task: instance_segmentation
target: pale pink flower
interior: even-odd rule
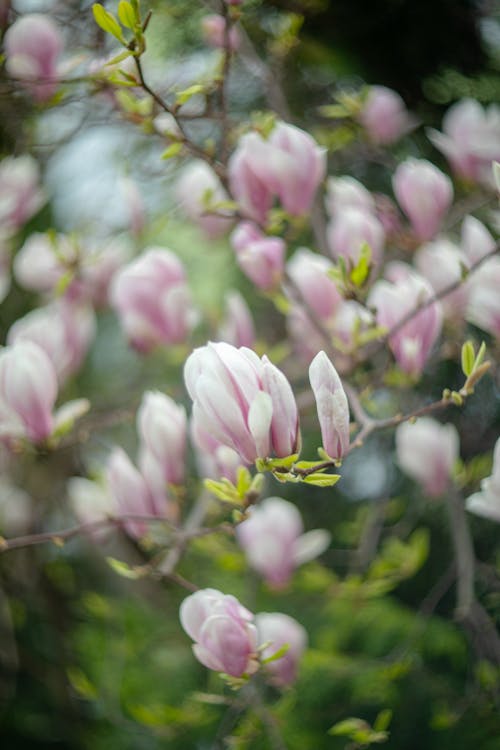
[[[399,204],[409,219],[415,233],[420,240],[430,240],[436,235],[453,200],[453,188],[450,179],[434,165],[427,160],[410,158],[399,165],[393,177],[393,187],[395,195]]]
[[[215,589],[203,589],[187,597],[182,603],[180,609],[180,620],[183,628],[194,642],[193,651],[197,659],[207,668],[236,677],[254,673],[258,667],[257,644],[257,632],[253,621],[254,615],[239,603],[235,597],[223,594]]]
[[[304,534],[301,515],[293,504],[279,497],[269,497],[251,509],[249,518],[237,526],[237,538],[246,555],[249,565],[257,571],[273,588],[281,588],[288,583],[296,567],[315,558],[326,550],[330,542],[330,535],[326,530],[317,529]]]
[[[396,431],[396,442],[397,460],[403,471],[422,486],[426,494],[432,497],[436,497],[444,493],[449,486],[454,466],[459,456],[459,437],[456,428],[451,424],[444,425],[429,417],[421,417],[413,424],[407,422],[399,426]]]
[[[204,40],[208,45],[217,48],[225,48],[226,44],[226,22],[223,16],[216,14],[210,14],[203,17],[202,22],[202,29]],[[236,26],[232,25],[229,31],[228,38],[228,43],[229,49],[233,52],[237,51],[240,45],[240,35]]]
[[[149,453],[158,466],[164,485],[171,484],[181,485],[184,481],[187,423],[185,408],[166,395],[158,391],[147,391],[143,396],[137,415],[137,425],[141,443],[141,450]]]
[[[475,263],[493,251],[496,245],[494,238],[482,222],[470,215],[463,219],[461,234],[461,248],[466,257],[469,264]]]
[[[486,261],[476,270],[471,275],[469,281],[469,292],[468,303],[465,316],[469,322],[488,332],[496,338],[500,338],[500,259],[497,255]]]
[[[332,278],[328,277],[328,273],[333,267],[331,261],[325,257],[312,252],[306,248],[299,248],[287,263],[288,274],[300,294],[301,299],[295,300],[299,304],[303,301],[320,321],[325,322],[330,321],[342,299]],[[293,288],[291,293],[292,299],[295,297]]]
[[[35,215],[47,200],[40,186],[40,171],[37,163],[29,154],[17,157],[7,157],[0,162],[0,223],[3,235],[11,235],[24,225],[31,217]]]
[[[415,256],[415,264],[418,270],[429,282],[435,292],[439,293],[453,283],[461,282],[458,288],[442,298],[441,303],[445,317],[452,320],[461,321],[467,304],[469,287],[468,281],[462,281],[464,272],[468,267],[468,259],[458,246],[446,238],[438,238],[432,242],[421,245]]]
[[[350,261],[355,265],[359,259],[362,247],[365,243],[370,247],[372,263],[376,265],[381,262],[385,240],[385,232],[382,224],[377,217],[363,209],[353,207],[349,207],[335,215],[328,225],[327,230],[327,240],[330,253],[335,258],[342,257]]]
[[[62,37],[57,26],[47,14],[30,14],[20,18],[6,31],[5,38],[6,68],[10,76],[19,80],[21,85],[25,87],[36,101],[44,102],[52,98],[58,88],[58,59],[63,47]]]
[[[251,312],[246,302],[240,293],[236,290],[232,290],[226,294],[225,303],[225,317],[219,328],[219,336],[221,340],[238,347],[244,346],[248,348],[253,348],[255,342],[256,334]]]
[[[286,247],[284,241],[278,237],[264,235],[256,225],[249,222],[241,222],[231,235],[231,243],[235,251],[238,264],[247,277],[251,279],[256,286],[264,290],[271,290],[278,286],[283,276]]]
[[[118,515],[157,516],[161,517],[167,515],[166,507],[156,507],[152,492],[141,472],[134,466],[125,452],[121,448],[115,447],[109,457],[106,466],[106,478],[109,491],[113,499],[112,501],[118,510]],[[124,521],[124,527],[128,534],[136,538],[144,536],[147,530],[147,523],[139,519],[135,520],[131,519]]]
[[[415,126],[416,122],[409,114],[404,102],[397,92],[384,86],[375,85],[370,87],[359,118],[361,123],[366,130],[371,141],[377,144],[386,145],[394,143]]]
[[[279,613],[258,613],[255,619],[258,635],[258,644],[266,647],[261,650],[261,656],[264,660],[274,655],[282,648],[287,647],[286,651],[281,657],[266,664],[264,668],[272,684],[281,687],[291,685],[296,681],[299,663],[304,651],[307,647],[307,634],[304,628],[296,620],[285,614]]]
[[[357,180],[350,176],[345,175],[336,178],[332,177],[328,178],[327,183],[327,194],[325,198],[325,208],[330,217],[337,215],[347,208],[356,208],[368,213],[375,214],[375,202],[373,197],[369,191]]]
[[[313,360],[309,368],[309,378],[316,402],[322,437],[323,448],[332,459],[341,459],[348,449],[349,443],[349,408],[347,398],[340,379],[335,368],[324,351],[320,351]]]
[[[190,424],[190,433],[192,445],[195,449],[198,469],[201,476],[217,479],[224,477],[234,484],[237,480],[237,474],[239,467],[247,463],[241,457],[234,449],[223,444],[214,437],[212,433],[202,427],[194,411]]]
[[[468,511],[489,519],[500,522],[500,439],[498,439],[495,445],[493,459],[493,465],[491,475],[481,481],[481,490],[467,498],[466,503],[466,507]]]
[[[226,233],[230,228],[233,222],[231,218],[223,216],[224,211],[216,208],[211,212],[209,207],[228,200],[228,195],[214,171],[203,160],[194,160],[184,167],[179,176],[176,187],[176,194],[182,209],[186,215],[190,219],[211,239]]]

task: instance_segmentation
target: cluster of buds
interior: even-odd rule
[[[442,424],[429,417],[422,417],[414,424],[406,423],[399,426],[396,431],[396,442],[397,458],[400,466],[405,472],[422,486],[426,494],[431,497],[439,497],[448,489],[455,465],[459,457],[459,437],[456,428],[451,424]]]

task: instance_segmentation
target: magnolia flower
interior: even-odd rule
[[[377,264],[381,262],[385,240],[385,232],[382,224],[377,217],[364,209],[349,207],[335,215],[328,225],[327,230],[327,241],[330,252],[335,259],[341,257],[351,261],[355,265],[359,259],[362,247],[366,244],[370,247],[372,263]]]
[[[293,504],[278,497],[272,497],[264,500],[257,506],[251,509],[249,518],[237,526],[237,536],[239,543],[244,550],[250,566],[260,573],[271,586],[278,588],[285,586],[292,576],[294,569],[303,563],[313,559],[322,553],[330,544],[330,534],[321,528],[304,534],[301,515]]]
[[[252,348],[255,342],[256,334],[251,312],[246,302],[240,293],[236,290],[232,290],[226,294],[225,303],[225,317],[219,328],[219,335],[220,339],[237,347],[244,347]]]
[[[251,350],[243,347],[239,349],[220,341],[195,349],[186,362],[184,369],[184,378],[188,392],[194,402],[193,413],[200,427],[213,435],[216,440],[234,450],[241,456],[244,462],[252,463],[259,457],[263,458],[273,455],[284,457],[296,452],[299,444],[298,411],[290,384],[284,375],[265,356],[261,359]]]
[[[207,44],[216,48],[225,48],[226,44],[226,21],[223,16],[216,14],[210,14],[203,17],[202,22],[202,30],[204,39]],[[232,26],[229,31],[228,38],[228,45],[230,50],[234,52],[239,48],[240,42],[240,35],[236,27]]]
[[[0,223],[3,235],[9,236],[23,226],[30,218],[36,214],[45,202],[46,198],[40,186],[40,171],[37,163],[31,156],[25,155],[17,157],[7,157],[0,162]]]
[[[469,278],[469,294],[467,307],[465,315],[467,321],[490,333],[493,337],[500,338],[500,259],[497,255],[485,261]]]
[[[260,646],[265,646],[260,653],[263,660],[270,658],[282,648],[287,647],[285,654],[277,659],[265,664],[265,671],[270,677],[270,682],[279,687],[287,686],[296,681],[299,662],[307,646],[307,634],[304,628],[295,620],[287,615],[280,613],[260,613],[256,615],[255,622],[258,633],[258,642]]]
[[[279,284],[283,275],[286,249],[284,241],[278,237],[264,235],[256,225],[249,222],[241,222],[231,235],[231,244],[235,251],[238,264],[245,274],[259,288],[265,290],[271,290]]]
[[[327,179],[327,194],[325,200],[325,207],[328,214],[332,217],[337,214],[348,208],[356,208],[368,213],[375,214],[375,202],[373,197],[369,191],[357,180],[350,176],[343,176],[335,178],[331,177]]]
[[[182,603],[180,609],[180,621],[185,632],[194,640],[193,651],[197,659],[207,668],[236,677],[254,673],[258,669],[257,643],[257,631],[253,621],[253,614],[239,603],[235,597],[224,594],[214,589],[203,589],[187,597]]]
[[[349,443],[349,410],[347,398],[340,379],[335,368],[324,351],[320,351],[313,360],[309,368],[309,377],[312,389],[315,397],[321,430],[323,447],[326,453],[333,459],[340,459],[348,449]]]
[[[421,484],[426,494],[432,497],[437,497],[444,493],[449,485],[454,465],[459,457],[459,437],[456,428],[451,424],[444,425],[429,417],[421,417],[415,424],[407,423],[401,424],[396,431],[396,447],[398,463],[405,472],[416,481]]]
[[[441,302],[445,317],[454,320],[461,321],[467,304],[469,285],[463,278],[464,269],[468,268],[468,259],[459,247],[446,238],[441,238],[432,242],[422,245],[417,252],[415,258],[415,265],[424,278],[428,280],[435,292],[439,293],[455,282],[459,283],[458,289],[444,296]]]
[[[371,141],[377,144],[385,145],[394,143],[409,131],[415,125],[415,121],[409,114],[402,98],[393,90],[383,86],[374,85],[369,88],[368,93],[359,117],[360,122],[366,130]]]
[[[494,449],[492,474],[481,481],[481,490],[468,497],[466,501],[466,506],[467,510],[478,515],[500,522],[500,439],[498,439]]]
[[[296,300],[299,304],[303,301],[319,320],[325,323],[331,320],[342,299],[332,278],[328,276],[328,271],[334,267],[331,261],[325,257],[312,252],[305,248],[300,248],[294,254],[287,264],[288,274],[300,294],[300,299]],[[292,289],[291,298],[295,296]]]
[[[453,200],[453,188],[450,179],[434,165],[427,160],[410,158],[398,166],[393,178],[393,187],[395,195],[399,204],[408,217],[415,233],[420,240],[428,240],[433,238],[439,229],[444,218]]]
[[[228,195],[214,171],[203,160],[193,160],[181,172],[176,185],[176,194],[182,209],[186,215],[190,219],[211,239],[226,233],[230,228],[233,220],[217,214],[217,209],[210,211],[210,205],[215,205],[229,199]]]
[[[461,248],[467,259],[468,263],[475,263],[493,251],[496,245],[494,238],[482,222],[472,216],[468,215],[463,219],[461,234]]]
[[[141,440],[142,461],[145,461],[145,454],[149,454],[149,459],[156,463],[164,485],[169,484],[182,484],[185,472],[185,463],[187,420],[185,409],[163,393],[150,391],[144,393],[137,415],[138,432]]]
[[[214,437],[213,434],[205,429],[200,425],[195,412],[192,417],[190,425],[190,433],[192,444],[195,449],[198,467],[200,475],[215,479],[226,478],[234,484],[237,480],[237,475],[239,467],[245,463],[241,457],[235,450],[228,446],[223,444]]]

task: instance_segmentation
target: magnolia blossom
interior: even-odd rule
[[[231,243],[235,251],[238,264],[243,271],[259,288],[267,291],[273,289],[280,283],[283,273],[286,248],[284,241],[280,238],[263,234],[256,225],[249,222],[241,222],[231,236]]]
[[[298,411],[290,384],[284,375],[265,356],[261,359],[251,350],[244,347],[238,349],[226,343],[219,342],[195,349],[186,362],[184,369],[184,378],[188,392],[194,403],[193,413],[200,427],[205,431],[213,434],[215,439],[237,452],[245,462],[252,463],[259,457],[264,458],[273,455],[284,457],[296,452],[299,445]]]
[[[182,484],[185,472],[185,464],[187,421],[185,409],[163,393],[156,391],[148,391],[143,396],[137,416],[138,431],[141,441],[142,458],[139,463],[146,460],[156,463],[163,485],[170,484]]]
[[[226,48],[226,22],[223,16],[216,14],[210,14],[203,17],[202,22],[202,29],[205,42],[209,45],[216,48]],[[231,26],[228,36],[228,45],[230,50],[234,52],[239,48],[240,42],[240,35],[236,26]]]
[[[483,263],[470,277],[468,303],[465,316],[469,322],[488,332],[496,338],[500,338],[500,260],[499,256],[494,256]]]
[[[295,682],[301,657],[307,646],[307,634],[304,628],[296,620],[285,614],[279,613],[260,613],[256,615],[255,622],[258,633],[258,644],[266,647],[261,650],[261,658],[264,660],[276,654],[281,648],[288,647],[284,655],[277,659],[265,664],[265,671],[269,676],[271,683],[279,687],[287,686]]]
[[[301,515],[293,504],[278,497],[271,497],[264,500],[257,506],[251,509],[249,518],[237,526],[237,536],[239,543],[244,550],[250,566],[260,573],[272,587],[281,588],[289,582],[295,568],[321,554],[330,544],[330,535],[326,530],[318,529],[304,534]]]
[[[20,82],[30,93],[36,101],[41,102],[49,100],[57,90],[58,82],[58,68],[57,61],[63,47],[62,39],[58,27],[47,14],[29,14],[18,19],[7,31],[5,35],[6,68],[9,74]]]
[[[409,114],[402,98],[393,90],[383,86],[374,85],[370,87],[359,117],[360,122],[366,130],[370,140],[377,144],[385,145],[395,143],[415,125],[415,121]]]
[[[333,459],[341,459],[348,449],[349,443],[349,410],[347,398],[340,379],[335,368],[324,351],[320,351],[313,360],[309,368],[309,378],[316,402],[322,437],[323,447],[327,454]]]
[[[231,226],[232,220],[223,216],[217,215],[218,209],[210,210],[210,206],[228,200],[228,195],[214,171],[203,160],[194,160],[185,167],[180,174],[176,187],[176,195],[185,214],[211,239],[227,232]]]
[[[500,522],[500,439],[498,439],[494,449],[492,474],[481,481],[481,490],[468,497],[466,501],[466,507],[468,511],[495,521]]]
[[[348,208],[356,208],[369,213],[375,214],[375,202],[373,197],[369,191],[357,180],[353,177],[344,175],[336,178],[330,177],[327,181],[327,194],[325,198],[325,207],[328,214],[332,217],[337,214]]]
[[[472,99],[463,99],[448,110],[443,120],[443,133],[430,128],[428,135],[433,144],[446,156],[455,172],[466,179],[491,185],[491,162],[500,159],[500,107],[492,103],[488,108],[484,108],[476,101]]]
[[[191,418],[190,429],[191,442],[196,452],[197,463],[200,476],[216,479],[223,477],[236,484],[239,467],[246,463],[235,450],[216,439],[213,434],[201,426],[195,412]]]
[[[462,281],[464,271],[468,266],[468,259],[458,246],[446,238],[439,238],[434,241],[421,246],[415,255],[415,265],[424,278],[428,280],[435,292],[439,293],[452,284],[456,282],[460,284],[457,289],[445,296],[441,302],[445,317],[459,321],[463,320],[463,316],[467,303],[469,286],[466,281]]]
[[[294,290],[291,291],[291,297],[299,304],[303,301],[320,321],[325,322],[331,320],[342,299],[332,278],[328,277],[328,272],[333,268],[333,264],[325,257],[312,252],[306,248],[299,248],[294,254],[287,264],[288,275],[292,280],[294,285],[300,294],[300,299],[295,300]]]
[[[236,290],[232,290],[226,294],[225,303],[225,317],[219,328],[219,335],[220,339],[237,347],[246,346],[244,347],[252,348],[255,342],[256,334],[251,312],[246,302],[240,293]]]
[[[494,250],[496,246],[495,240],[483,223],[473,216],[468,215],[463,219],[461,234],[461,248],[467,259],[470,264],[477,262]]]
[[[377,324],[390,331],[415,310],[433,296],[433,291],[427,282],[408,265],[400,262],[392,262],[386,268],[387,280],[380,280],[375,283],[368,297],[369,306],[375,308]],[[442,321],[442,310],[439,302],[434,302],[411,315],[410,319],[389,337],[389,345],[401,369],[408,374],[415,376],[421,373],[432,348],[441,331]]]
[[[272,205],[273,198],[277,197],[285,211],[291,214],[300,216],[310,211],[316,191],[324,176],[326,165],[326,151],[320,148],[309,134],[299,128],[282,122],[277,122],[267,140],[255,132],[246,134],[241,140],[229,163],[229,176],[231,192],[240,205],[242,211],[249,217],[262,224],[266,222],[268,212]]]
[[[17,157],[7,157],[0,162],[0,223],[2,234],[9,236],[23,226],[30,218],[36,214],[45,202],[46,198],[40,186],[40,171],[37,163],[31,156],[25,155]]]
[[[356,264],[359,259],[361,250],[365,243],[370,247],[372,263],[377,264],[381,262],[385,238],[385,232],[382,224],[377,217],[364,209],[349,207],[344,210],[336,213],[328,225],[327,232],[327,241],[330,252],[334,258],[342,257]]]
[[[413,229],[418,238],[422,240],[432,239],[440,228],[442,221],[448,210],[453,200],[453,188],[450,179],[434,165],[427,160],[410,158],[398,166],[393,178],[393,187],[395,195],[399,204],[410,220]]]
[[[456,428],[451,424],[444,425],[429,417],[421,417],[415,424],[407,423],[401,424],[396,431],[396,442],[397,460],[402,469],[422,486],[426,494],[432,497],[436,497],[444,493],[449,485],[454,465],[459,457],[459,437]]]
[[[147,353],[156,346],[180,343],[185,340],[196,319],[189,292],[182,263],[171,251],[163,248],[153,247],[144,252],[139,258],[123,268],[114,276],[110,291],[110,302],[117,312],[130,343],[138,352]]]
[[[214,589],[203,589],[187,597],[182,603],[180,609],[180,620],[183,628],[194,642],[193,651],[197,659],[207,668],[236,677],[254,673],[258,668],[257,631],[253,621],[254,617],[252,613],[240,604],[236,598],[230,595],[226,595]]]

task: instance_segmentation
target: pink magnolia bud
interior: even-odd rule
[[[202,29],[205,42],[209,45],[216,48],[226,48],[226,22],[223,16],[216,14],[209,14],[202,19]],[[230,50],[234,52],[240,47],[240,36],[237,28],[233,26],[229,29],[228,40],[228,45]]]
[[[303,300],[320,321],[325,322],[330,321],[342,299],[332,278],[328,277],[328,272],[334,265],[326,258],[305,248],[301,248],[294,253],[287,265],[287,270],[290,277],[299,291],[301,299],[295,300],[299,304]],[[294,289],[290,294],[294,298]]]
[[[493,251],[496,245],[495,240],[483,223],[473,216],[468,215],[464,219],[462,224],[461,239],[461,248],[467,259],[470,264],[477,262],[486,255]]]
[[[158,345],[169,345],[183,342],[187,337],[194,323],[194,312],[189,291],[185,282],[185,274],[183,266],[179,259],[169,250],[157,247],[153,247],[144,252],[141,256],[119,271],[114,277],[111,285],[110,302],[117,312],[130,343],[139,353],[147,353]]]
[[[225,318],[219,329],[219,335],[220,339],[237,347],[243,347],[252,348],[255,342],[255,329],[250,309],[241,294],[237,291],[233,290],[226,295],[226,311]]]
[[[24,437],[33,442],[38,443],[50,436],[55,426],[52,412],[58,393],[56,373],[48,356],[38,345],[29,341],[21,341],[0,351],[0,435],[7,437]]]
[[[229,200],[228,195],[217,176],[207,164],[201,160],[194,160],[181,171],[176,187],[176,193],[183,211],[210,239],[226,233],[232,225],[232,219],[217,214],[217,212],[224,213],[221,209],[215,209],[210,213],[210,206]]]
[[[0,303],[3,301],[9,292],[11,284],[11,273],[10,269],[11,265],[11,250],[9,245],[4,238],[0,238]]]
[[[443,425],[430,417],[421,417],[415,424],[407,423],[401,424],[396,431],[396,447],[398,463],[407,474],[422,485],[426,494],[432,497],[436,497],[444,493],[448,487],[454,465],[459,456],[459,438],[456,428],[451,424]]]
[[[244,348],[237,349],[225,343],[220,342],[195,349],[185,363],[184,376],[187,389],[194,402],[193,413],[199,427],[204,431],[212,434],[217,441],[237,452],[246,463],[252,463],[259,457],[275,456],[284,457],[295,453],[299,444],[298,413],[292,390],[285,376],[265,356],[261,359],[251,350]]]
[[[454,282],[460,282],[463,278],[463,272],[468,266],[467,258],[455,244],[445,238],[441,238],[421,246],[415,255],[415,264],[423,277],[427,279],[437,294]],[[457,289],[444,297],[441,301],[444,314],[446,318],[460,322],[463,317],[468,298],[468,283],[464,281]]]
[[[54,290],[69,268],[77,263],[77,254],[76,247],[63,235],[50,235],[46,233],[33,233],[27,239],[17,254],[14,260],[14,274],[19,284],[27,289],[39,292],[50,292]]]
[[[231,235],[231,243],[235,251],[238,264],[243,271],[259,288],[267,291],[273,289],[280,283],[283,273],[286,248],[284,241],[280,237],[267,236],[260,231],[257,226],[249,222],[241,222]]]
[[[368,305],[376,309],[377,324],[390,330],[395,326],[408,314],[412,312],[433,295],[432,289],[425,280],[408,265],[395,261],[387,267],[386,272],[394,281],[380,280],[375,283],[368,298]],[[434,302],[417,313],[395,333],[389,337],[389,345],[399,365],[404,372],[415,376],[420,375],[432,348],[441,331],[442,321],[442,309],[439,302]]]
[[[49,100],[57,90],[58,80],[58,73],[57,60],[62,50],[63,45],[59,29],[47,15],[37,14],[31,14],[20,18],[8,29],[5,35],[6,69],[13,78],[19,79],[21,83],[30,93],[36,101],[41,102]]]
[[[82,247],[81,271],[80,275],[83,289],[83,296],[91,301],[94,306],[102,307],[107,305],[110,286],[114,276],[131,258],[132,250],[131,245],[121,236],[95,241],[87,247]]]
[[[40,174],[37,162],[31,156],[26,155],[18,157],[7,157],[0,162],[0,223],[4,234],[9,235],[15,232],[25,224],[31,217],[35,215],[46,201],[45,197],[40,186]]]
[[[106,470],[106,476],[109,489],[118,510],[119,515],[129,514],[146,516],[159,515],[165,515],[154,507],[153,498],[149,487],[143,476],[136,468],[122,449],[117,447],[112,452],[108,459]],[[146,533],[147,525],[143,520],[129,520],[124,522],[124,526],[128,534],[136,538],[140,538]]]
[[[215,439],[212,434],[202,428],[194,411],[191,421],[190,428],[191,440],[197,454],[197,462],[200,475],[215,479],[219,479],[225,477],[234,484],[237,480],[237,476],[238,468],[245,463],[237,452]]]
[[[492,474],[488,477],[482,480],[480,491],[467,498],[466,503],[467,510],[476,514],[495,521],[500,522],[500,439],[498,439],[494,449]]]
[[[279,687],[283,687],[293,684],[297,678],[298,666],[303,653],[307,647],[307,634],[304,628],[295,620],[287,615],[280,613],[258,613],[255,618],[258,634],[258,642],[260,646],[268,645],[262,649],[261,656],[265,660],[287,645],[287,651],[279,658],[265,665],[265,672],[269,675],[271,683]]]
[[[279,121],[266,141],[257,132],[244,135],[229,162],[229,176],[232,193],[240,205],[243,212],[259,223],[264,224],[274,196],[278,198],[285,211],[295,216],[300,216],[310,211],[316,191],[324,176],[326,165],[326,151],[319,147],[310,135],[296,127]]]
[[[316,402],[322,437],[323,447],[327,454],[333,459],[340,459],[348,449],[349,443],[349,408],[347,398],[340,379],[335,368],[324,351],[320,351],[313,360],[309,368],[309,378]]]
[[[361,123],[366,130],[371,141],[377,144],[386,145],[394,143],[414,127],[415,121],[409,114],[402,98],[394,90],[381,86],[374,85],[369,88],[368,94],[359,118]]]
[[[399,204],[408,217],[415,233],[420,240],[427,240],[432,239],[439,229],[453,199],[453,188],[450,179],[434,165],[426,160],[410,158],[398,166],[393,178],[393,187],[395,195]]]
[[[115,498],[105,484],[90,480],[83,477],[72,477],[68,480],[67,489],[69,502],[74,513],[80,523],[87,524],[98,522],[121,515]],[[91,533],[92,538],[97,539],[108,536],[110,529],[102,528]]]
[[[469,278],[469,298],[465,318],[471,323],[488,332],[496,338],[500,338],[500,259],[497,255],[484,262]]]
[[[327,182],[327,195],[325,199],[325,208],[330,217],[340,213],[345,209],[350,208],[356,208],[368,213],[375,214],[375,201],[371,194],[359,181],[352,177],[348,176],[342,176],[337,178],[330,177]]]
[[[187,421],[185,409],[167,396],[157,391],[148,391],[143,396],[137,415],[138,433],[145,449],[150,452],[158,464],[161,471],[164,484],[182,484],[184,480],[186,443]]]
[[[341,257],[351,261],[355,265],[359,259],[362,246],[367,243],[371,250],[371,257],[373,264],[381,263],[385,238],[385,232],[382,224],[375,216],[361,209],[350,207],[335,215],[328,225],[327,234],[327,241],[330,252],[335,259]]]
[[[40,346],[49,357],[56,373],[60,384],[64,383],[67,378],[78,371],[94,337],[96,325],[93,311],[87,307],[62,300],[44,307],[35,309],[15,322],[9,331],[7,340],[9,344],[13,344],[17,341],[31,341]]]
[[[318,556],[327,548],[330,542],[330,535],[327,531],[319,529],[303,534],[303,525],[300,513],[293,504],[278,497],[272,497],[264,500],[257,506],[251,509],[250,517],[237,527],[238,542],[244,550],[250,566],[260,573],[273,588],[281,588],[288,583],[296,567]]]
[[[454,172],[463,178],[492,186],[491,162],[500,159],[500,107],[494,104],[485,109],[476,101],[472,99],[464,99],[450,107],[443,120],[443,133],[430,129],[428,134],[431,141],[448,159]]]
[[[241,605],[236,598],[213,589],[204,589],[192,594],[183,601],[180,608],[180,621],[185,632],[194,640],[193,651],[197,659],[207,668],[236,677],[254,673],[258,669],[257,646],[257,632],[253,622],[253,614]]]

